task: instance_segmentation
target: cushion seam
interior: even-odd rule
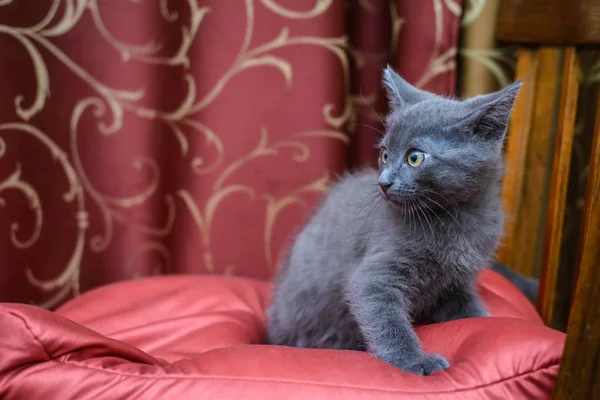
[[[366,391],[375,391],[391,393],[421,395],[430,395],[476,391],[479,389],[493,386],[517,379],[522,377],[526,377],[557,367],[558,363],[555,361],[550,364],[542,366],[533,370],[525,372],[488,383],[461,389],[452,389],[445,391],[424,392],[410,391],[406,391],[376,387],[352,385],[289,379],[275,379],[256,377],[242,377],[215,375],[209,376],[166,375],[158,376],[152,376],[133,374],[93,367],[77,363],[67,362],[53,358],[48,361],[71,366],[127,377],[160,380],[168,379],[173,380],[180,380],[178,379],[205,381],[215,380],[224,381],[237,381],[269,383],[278,383],[290,385],[308,385],[344,389],[354,389]]]
[[[44,345],[42,340],[38,338],[29,325],[26,319],[16,313],[10,310],[9,314],[13,316],[17,319],[21,320],[23,324],[24,324],[26,329],[30,334],[36,343],[37,342],[43,351],[47,358],[47,360],[55,360],[55,358],[50,356],[50,355]],[[37,361],[40,362],[42,361]]]

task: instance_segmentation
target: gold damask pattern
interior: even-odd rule
[[[423,38],[434,51],[409,57],[424,68],[411,79],[433,91],[436,80],[452,88],[456,43],[445,40],[462,9],[459,0],[430,0],[417,6],[431,11],[432,21],[408,18],[404,13],[411,3],[398,1],[279,0],[0,0],[0,204],[0,300],[24,301],[50,308],[99,284],[155,274],[183,272],[231,274],[267,278],[276,271],[290,239],[335,175],[345,170],[350,141],[372,146],[372,140],[357,142],[361,106],[382,112],[379,72],[386,62],[402,59],[397,50],[413,42],[402,38],[423,29]],[[368,49],[350,45],[348,37],[355,27],[347,25],[344,7],[375,11],[386,21],[372,27],[389,26],[389,35],[372,56]],[[352,70],[367,73],[357,86]]]
[[[338,104],[322,104],[322,121],[312,129],[294,133],[281,140],[270,140],[267,127],[260,127],[258,142],[249,152],[233,160],[226,158],[227,149],[219,133],[197,116],[218,98],[235,77],[252,68],[273,68],[282,75],[288,88],[293,84],[294,64],[275,52],[286,47],[303,46],[318,47],[333,54],[338,61],[342,76],[348,88],[349,66],[345,51],[346,37],[293,35],[285,25],[272,39],[261,42],[255,41],[254,34],[258,24],[256,13],[272,13],[270,18],[304,20],[321,17],[332,10],[333,0],[317,0],[309,10],[297,10],[288,8],[274,0],[247,0],[226,6],[213,2],[188,0],[185,7],[172,8],[176,2],[164,0],[157,2],[133,2],[125,7],[154,8],[166,22],[180,27],[179,45],[165,54],[165,41],[152,40],[139,44],[120,39],[107,22],[118,10],[120,1],[74,0],[55,0],[35,23],[24,26],[13,25],[4,20],[0,27],[0,34],[14,38],[28,54],[34,73],[29,79],[35,81],[35,95],[6,93],[14,96],[14,117],[11,121],[5,116],[0,124],[0,157],[11,151],[11,142],[6,136],[28,135],[40,142],[60,165],[68,186],[61,199],[75,207],[75,212],[67,211],[63,217],[74,219],[75,237],[70,245],[71,254],[59,275],[45,279],[38,276],[36,266],[24,265],[27,282],[44,293],[43,307],[53,307],[69,296],[79,294],[84,252],[100,253],[108,250],[113,243],[115,229],[138,229],[147,238],[121,261],[126,265],[131,264],[144,252],[157,252],[165,265],[155,272],[168,271],[172,253],[162,239],[172,234],[176,214],[188,212],[201,235],[201,249],[197,250],[199,262],[204,261],[204,270],[216,272],[211,249],[211,233],[214,217],[225,197],[237,196],[240,203],[261,198],[264,208],[264,257],[267,265],[274,268],[274,251],[271,244],[274,226],[281,212],[291,204],[303,203],[302,193],[325,190],[330,174],[325,170],[314,179],[297,186],[280,198],[268,193],[257,193],[251,182],[236,182],[231,176],[257,158],[282,156],[284,147],[292,150],[291,158],[298,164],[304,163],[311,157],[311,149],[305,138],[323,138],[348,143],[348,138],[342,130],[351,113],[350,101],[338,112]],[[131,117],[166,126],[178,144],[180,157],[189,160],[189,169],[199,176],[212,175],[214,182],[211,192],[202,203],[185,187],[162,195],[167,217],[160,227],[134,221],[135,209],[146,205],[153,196],[161,195],[159,188],[165,177],[157,162],[149,157],[131,159],[133,168],[150,176],[145,188],[130,196],[111,195],[100,190],[88,174],[79,150],[82,139],[81,121],[91,113],[96,120],[97,131],[104,136],[125,136],[124,119]],[[113,54],[105,54],[115,65],[137,63],[176,69],[186,83],[187,91],[174,109],[145,106],[146,88],[116,87],[96,76],[69,54],[69,43],[57,40],[87,23],[83,29],[96,31],[112,49]],[[202,37],[199,33],[204,22],[215,11],[215,7],[244,7],[246,20],[242,44],[234,61],[208,90],[200,91],[195,72],[204,67],[191,61],[190,51]],[[34,251],[46,217],[43,194],[21,174],[26,161],[17,159],[11,172],[0,181],[0,192],[19,191],[27,200],[35,221],[33,231],[27,234],[17,220],[10,225],[10,244],[18,249]],[[57,132],[45,131],[31,122],[39,113],[52,112],[52,94],[59,93],[67,83],[53,79],[49,67],[67,70],[68,78],[83,82],[89,89],[74,105],[70,112],[68,147],[56,141]],[[209,163],[192,151],[191,144],[199,135],[216,154]],[[102,233],[90,233],[90,208],[97,208],[101,216]],[[3,0],[0,5],[6,9],[22,1]],[[236,266],[230,265],[220,270],[231,274]],[[0,206],[6,207],[6,198],[0,198]]]

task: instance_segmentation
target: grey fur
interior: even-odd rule
[[[365,171],[346,176],[333,186],[322,204],[298,236],[279,277],[268,314],[268,342],[272,344],[316,348],[368,350],[384,361],[405,371],[426,375],[448,367],[449,363],[440,355],[424,353],[412,325],[488,315],[475,290],[474,278],[482,267],[490,264],[503,227],[503,213],[499,195],[503,173],[501,149],[512,105],[521,83],[516,83],[498,92],[461,101],[444,98],[414,88],[388,67],[384,75],[392,110],[387,119],[386,134],[380,144],[388,149],[389,156],[385,165],[380,161],[379,171]],[[419,167],[411,167],[406,163],[408,149],[425,151],[428,155]],[[386,196],[379,187],[378,182],[389,186]]]

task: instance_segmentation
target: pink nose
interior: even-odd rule
[[[381,182],[380,180],[379,185],[385,194],[389,188],[392,184],[391,182]]]

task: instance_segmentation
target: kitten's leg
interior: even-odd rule
[[[276,288],[273,297],[273,301],[267,312],[267,344],[304,348],[328,348],[333,349],[366,351],[365,344],[361,337],[359,329],[353,317],[348,310],[345,299],[342,294],[332,296],[332,291],[326,294],[322,293],[317,296],[303,291],[297,291],[290,293],[292,289],[280,286]]]
[[[424,354],[407,313],[403,296],[402,284],[392,270],[386,270],[384,260],[372,259],[365,259],[359,268],[352,274],[346,289],[346,293],[352,313],[370,350],[380,359],[405,371],[423,375],[429,375],[435,371],[446,369],[450,365],[442,356],[435,354]]]
[[[474,289],[459,289],[454,291],[440,300],[430,315],[426,318],[426,322],[432,323],[436,323],[459,319],[481,317],[486,317],[490,315],[486,310],[485,306]]]

